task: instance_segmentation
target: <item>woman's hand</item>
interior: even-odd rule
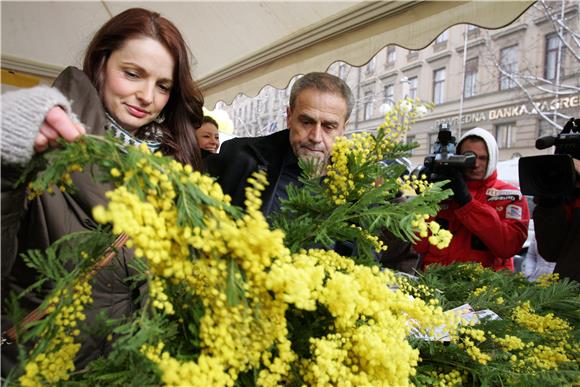
[[[61,108],[56,106],[48,112],[36,138],[34,142],[34,148],[35,152],[39,153],[44,151],[51,147],[56,145],[56,140],[60,137],[64,138],[66,141],[71,142],[78,138],[80,135],[84,135],[86,131],[83,125],[79,123],[74,123],[66,112]]]

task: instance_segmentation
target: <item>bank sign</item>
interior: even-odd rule
[[[482,121],[491,121],[501,119],[517,117],[521,116],[525,114],[530,115],[539,115],[538,111],[545,112],[571,108],[576,108],[580,106],[580,95],[558,98],[534,103],[532,107],[527,103],[472,113],[464,114],[461,119],[462,124],[476,123]],[[459,120],[459,116],[453,116],[455,117],[441,119],[436,121],[436,127],[443,123],[457,124]]]

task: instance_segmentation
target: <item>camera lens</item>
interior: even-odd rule
[[[475,168],[475,167],[477,156],[474,152],[470,151],[466,151],[463,155],[465,158],[465,168],[469,168],[471,169]]]
[[[521,158],[519,162],[519,175],[522,192],[528,195],[554,196],[567,194],[574,189],[575,181],[575,172],[569,155],[544,155]]]

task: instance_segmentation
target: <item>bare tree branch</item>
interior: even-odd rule
[[[565,45],[575,58],[578,61],[580,61],[580,55],[576,51],[567,41],[565,37],[562,33],[562,30],[565,30],[574,41],[577,47],[580,46],[580,41],[579,39],[580,35],[571,29],[558,16],[554,15],[550,7],[546,4],[545,0],[540,0],[539,3],[543,6],[543,10],[545,14],[550,20],[553,26],[554,26],[554,30],[558,36],[561,42]]]
[[[538,103],[534,100],[532,96],[524,85],[522,85],[514,74],[509,72],[505,71],[500,64],[496,63],[496,67],[500,73],[508,78],[516,84],[523,92],[527,98],[529,102],[535,109],[541,117],[553,126],[560,130],[564,127],[550,118],[548,114],[539,109]],[[570,117],[560,113],[556,115],[569,119]]]
[[[512,73],[514,77],[520,78],[530,82],[530,85],[535,88],[544,92],[553,94],[558,96],[562,95],[566,95],[575,94],[576,92],[580,92],[580,87],[575,85],[567,84],[557,84],[550,80],[540,77],[533,75],[529,75],[517,73]],[[550,85],[559,88],[565,89],[564,91],[545,88],[540,82],[546,85]]]

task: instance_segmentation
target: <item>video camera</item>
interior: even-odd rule
[[[537,196],[556,197],[564,195],[573,195],[576,187],[576,181],[580,179],[574,167],[573,159],[580,159],[580,119],[571,118],[565,125],[560,134],[556,136],[544,136],[536,140],[536,148],[541,150],[552,146],[556,147],[555,154],[551,155],[532,156],[520,158],[518,167],[519,171],[520,187],[523,194]]]
[[[419,171],[419,176],[426,175],[429,181],[437,181],[447,179],[444,177],[446,169],[466,169],[475,167],[476,155],[472,153],[461,155],[456,155],[456,138],[451,135],[450,125],[446,123],[439,124],[439,130],[437,138],[433,146],[434,151],[433,154],[427,156],[424,160],[424,164]]]

